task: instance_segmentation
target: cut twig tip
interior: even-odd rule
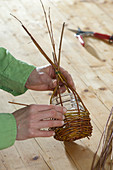
[[[14,15],[10,13],[10,15],[16,19],[17,20],[23,25],[21,21]]]

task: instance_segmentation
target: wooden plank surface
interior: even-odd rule
[[[77,91],[91,114],[91,119],[93,127],[93,134],[90,140],[86,139],[79,140],[71,143],[65,143],[57,141],[51,137],[52,138],[39,138],[16,142],[15,145],[7,149],[0,151],[0,170],[33,170],[37,169],[42,170],[90,170],[92,159],[98,145],[100,137],[113,104],[113,46],[94,38],[85,38],[85,49],[67,28],[77,29],[79,27],[84,30],[92,30],[92,31],[104,33],[112,35],[113,31],[113,13],[112,15],[113,4],[112,0],[107,1],[103,0],[75,0],[66,0],[62,1],[58,0],[43,0],[45,8],[51,7],[51,13],[53,24],[55,41],[57,46],[59,42],[59,38],[62,24],[65,20],[66,26],[63,41],[62,58],[61,60],[62,66],[68,70],[72,76],[76,85]],[[11,52],[16,58],[37,66],[42,66],[48,63],[31,42],[30,39],[21,27],[19,23],[10,16],[11,13],[17,16],[29,29],[43,48],[46,53],[51,57],[51,47],[46,27],[43,13],[40,2],[39,0],[16,0],[0,0],[0,44]],[[24,94],[18,97],[14,97],[6,92],[0,90],[0,112],[8,113],[20,108],[21,107],[8,104],[8,100],[30,104],[32,103],[48,104],[50,96],[49,92],[40,92],[28,91]]]

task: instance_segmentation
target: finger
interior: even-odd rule
[[[60,66],[60,70],[61,72],[64,76],[69,84],[75,89],[74,81],[73,80],[70,74],[65,70],[61,67]]]
[[[63,113],[63,114],[67,112],[67,109],[66,108],[61,106],[58,106],[54,105],[56,106],[53,105],[56,111]]]
[[[49,64],[50,65],[46,65],[44,70],[43,71],[47,73],[52,79],[55,79],[56,77],[55,70],[53,66]]]
[[[66,91],[66,87],[64,86],[60,86],[60,92],[63,93]]]
[[[54,79],[52,81],[52,86],[47,87],[50,88],[47,90],[52,90],[53,91],[57,85],[57,81],[58,80]]]
[[[55,88],[57,84],[56,80],[54,81],[51,77],[47,75],[46,78],[45,85],[46,83],[47,89],[48,90],[50,90]]]
[[[38,122],[37,128],[39,129],[44,128],[57,127],[63,126],[64,125],[64,121],[62,120],[63,121],[55,120],[45,120]],[[36,126],[35,125],[35,127],[36,127]]]
[[[54,89],[54,87],[56,84],[53,80],[51,76],[51,75],[46,72],[46,68],[48,71],[48,67],[42,69],[40,68],[36,69],[38,70],[38,74],[36,75],[38,75],[37,79],[34,80],[34,84],[33,85],[36,91],[37,87],[38,89],[39,90],[51,90],[53,87]]]
[[[43,73],[40,77],[41,80],[39,80],[43,83],[41,84],[45,86],[45,90],[48,90],[53,89],[56,84],[53,80],[47,73]]]
[[[64,118],[64,112],[59,112],[54,109],[52,109],[50,110],[44,111],[37,114],[37,118],[35,119],[40,120],[51,118],[52,118],[60,120],[63,120]]]
[[[34,134],[33,138],[34,137],[50,137],[55,135],[55,132],[53,131],[39,130],[37,130]]]
[[[55,87],[57,86],[57,80],[56,79],[48,79],[48,80],[46,79],[47,81],[43,81],[42,84],[38,86],[37,85],[35,86],[34,91],[35,89],[38,89],[38,91],[48,91],[48,90],[52,90],[53,91]],[[49,81],[50,80],[50,81]]]
[[[52,105],[53,104],[47,105],[41,105],[33,104],[26,107],[28,108],[33,112],[37,112],[35,113],[40,112],[47,111],[53,109],[54,109],[59,112],[66,113],[66,111],[67,111],[65,107]]]

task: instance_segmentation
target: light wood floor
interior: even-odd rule
[[[64,33],[61,66],[68,70],[72,76],[76,85],[76,88],[84,103],[90,112],[93,128],[93,134],[89,141],[87,138],[70,143],[65,143],[57,141],[51,137],[52,138],[37,138],[19,142],[15,142],[15,145],[7,149],[0,151],[0,170],[78,170],[90,170],[93,156],[96,150],[104,127],[112,106],[113,106],[113,46],[94,38],[85,38],[85,49],[67,28],[77,29],[79,27],[84,30],[91,30],[91,31],[104,33],[112,35],[113,31],[113,0],[106,1],[104,0],[62,0],[64,1],[56,0],[43,0],[46,10],[51,6],[51,16],[54,28],[54,35],[56,43],[56,46],[58,46],[62,23],[66,21],[65,35]],[[42,66],[49,63],[45,59],[34,46],[30,39],[16,20],[10,16],[10,12],[15,15],[26,25],[43,48],[46,53],[51,57],[51,47],[50,42],[45,25],[45,22],[41,5],[39,0],[0,0],[0,45],[8,49],[16,58],[37,66]],[[0,90],[0,112],[10,113],[21,107],[9,104],[8,101],[22,102],[29,104],[33,103],[48,104],[50,96],[49,92],[40,92],[28,91],[24,94],[18,97],[14,97],[6,92]]]

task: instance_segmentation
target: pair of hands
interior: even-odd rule
[[[64,123],[63,118],[64,120],[64,113],[66,113],[66,109],[65,108],[61,106],[47,105],[30,105],[26,107],[18,110],[13,113],[14,116],[16,120],[17,126],[17,135],[16,139],[19,140],[24,140],[29,138],[40,137],[47,137],[54,136],[54,131],[51,131],[43,130],[43,128],[47,128],[52,127],[62,126]],[[56,75],[54,69],[51,65],[47,65],[49,66],[46,66],[34,69],[31,73],[25,85],[28,89],[39,91],[53,90],[56,86],[57,84]],[[62,73],[67,80],[68,83],[74,88],[75,88],[74,83],[71,76],[67,71],[62,68],[60,68],[61,73]],[[60,81],[60,89],[61,93],[65,92],[65,86]],[[51,118],[55,119],[56,120],[51,120]]]

